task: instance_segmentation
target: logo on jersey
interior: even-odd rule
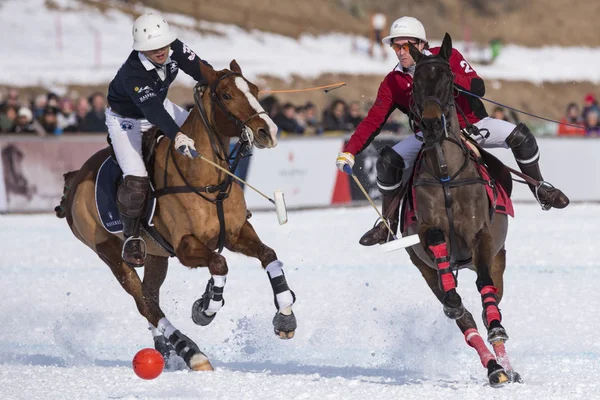
[[[140,102],[141,103],[142,103],[151,98],[156,97],[156,93],[152,92],[154,91],[149,91],[149,92],[145,94],[139,98]]]
[[[134,125],[132,121],[127,120],[123,120],[120,125],[123,130],[128,131],[133,129],[134,127]],[[112,217],[111,218],[112,220]]]
[[[170,68],[170,73],[173,74],[179,69],[178,65],[176,61],[173,61],[169,64]]]
[[[134,90],[136,93],[145,92],[151,91],[151,88],[149,86],[145,86],[141,88],[137,86],[134,89]]]

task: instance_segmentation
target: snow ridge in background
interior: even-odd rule
[[[20,86],[58,86],[70,84],[88,85],[108,83],[131,50],[131,33],[132,17],[113,8],[104,15],[96,10],[74,0],[54,1],[61,7],[71,11],[50,10],[46,8],[44,0],[6,0],[0,7],[0,42],[7,51],[8,62],[3,63],[0,84]],[[352,52],[353,45],[363,50],[369,47],[367,39],[353,35],[331,34],[318,36],[304,35],[297,40],[279,35],[257,31],[247,32],[236,26],[202,21],[200,27],[219,32],[221,36],[199,33],[188,28],[196,24],[192,18],[175,14],[164,14],[168,21],[174,24],[180,38],[217,69],[227,68],[231,59],[236,59],[249,79],[267,75],[288,79],[293,75],[304,77],[315,77],[325,73],[369,74],[384,75],[393,69],[395,57],[391,49],[387,61],[371,59],[364,51]],[[493,65],[475,65],[482,78],[535,82],[574,82],[587,81],[600,84],[600,49],[581,47],[562,48],[555,46],[528,48],[507,44]],[[182,73],[177,82],[187,85],[193,85],[193,79]],[[455,41],[456,49],[464,50],[462,43]],[[139,6],[137,12],[153,11]],[[57,28],[59,24],[62,33],[57,40]],[[439,45],[439,41],[431,40],[432,45]]]

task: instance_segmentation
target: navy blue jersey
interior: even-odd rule
[[[168,89],[175,79],[180,68],[198,82],[206,83],[200,69],[200,62],[207,63],[199,58],[190,48],[179,40],[175,40],[171,45],[171,53],[163,68],[164,72],[164,80],[160,77],[156,66],[140,52],[132,51],[125,63],[121,66],[115,77],[110,84],[107,98],[109,106],[113,112],[123,117],[137,119],[146,119],[153,125],[157,126],[169,137],[173,139],[180,129],[174,120],[165,109],[163,103],[167,97]]]

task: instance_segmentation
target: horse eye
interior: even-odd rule
[[[223,99],[226,100],[231,100],[232,98],[228,93],[224,93],[222,96]]]

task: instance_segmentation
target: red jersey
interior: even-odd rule
[[[402,67],[399,63],[396,68],[386,76],[380,85],[376,99],[368,114],[357,127],[354,133],[345,147],[344,151],[356,155],[366,148],[379,133],[391,113],[397,108],[408,115],[410,110],[409,106],[412,101],[412,86],[413,78],[410,74],[403,72]],[[454,82],[457,86],[481,96],[485,93],[483,81],[471,66],[456,49],[452,49],[452,53],[449,61],[450,67],[455,76]],[[483,103],[475,97],[460,93],[455,100],[457,104],[462,110],[471,124],[475,123],[488,116]],[[466,126],[463,116],[458,111],[458,118],[461,129]],[[439,46],[428,50],[433,54],[438,54],[440,50]]]

